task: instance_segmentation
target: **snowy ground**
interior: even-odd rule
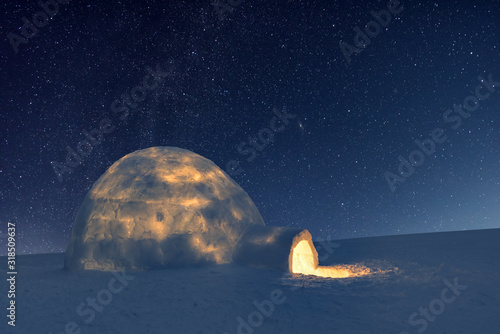
[[[336,333],[347,334],[454,333],[475,333],[500,334],[500,229],[489,230],[356,239],[336,241],[331,255],[317,245],[323,264],[346,263],[352,264],[361,263],[373,269],[382,269],[386,272],[357,278],[337,279],[322,279],[307,277],[295,277],[271,270],[231,265],[125,273],[133,277],[118,275],[123,284],[111,272],[68,272],[62,270],[64,254],[18,256],[16,328],[7,325],[7,282],[3,278],[0,283],[0,298],[3,311],[0,333],[256,333]],[[0,261],[5,269],[7,259],[0,256]],[[260,312],[254,302],[264,307]],[[89,306],[97,296],[94,308]],[[412,315],[413,325],[408,322]]]

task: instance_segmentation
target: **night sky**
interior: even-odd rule
[[[499,33],[500,3],[496,1],[403,1],[399,4],[385,1],[218,1],[218,8],[209,1],[76,1],[46,8],[52,18],[36,13],[44,10],[34,1],[4,1],[0,6],[0,101],[1,146],[0,239],[4,239],[8,221],[17,223],[18,253],[65,252],[76,212],[93,183],[118,159],[136,150],[156,146],[174,146],[190,150],[209,159],[231,175],[251,196],[268,225],[306,227],[315,238],[345,238],[500,227],[500,82]]]

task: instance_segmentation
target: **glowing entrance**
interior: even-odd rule
[[[318,263],[316,251],[308,240],[301,240],[292,250],[292,264],[291,272],[296,274],[313,275],[322,277],[337,278],[343,278],[350,277],[361,276],[371,273],[368,268],[360,269],[351,267],[353,266],[319,266]]]

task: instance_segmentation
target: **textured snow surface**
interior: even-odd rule
[[[91,269],[112,270],[125,268],[130,269],[145,269],[205,263],[228,263],[231,259],[233,248],[245,228],[251,225],[264,225],[263,219],[251,199],[242,188],[210,160],[187,150],[171,147],[155,147],[131,153],[114,163],[93,186],[85,198],[77,214],[67,252],[65,265],[69,269]]]
[[[446,281],[467,287],[437,315],[432,314],[424,333],[474,334],[478,333],[495,334],[500,333],[500,241],[500,230],[471,231],[343,240],[328,248],[316,242],[321,265],[346,264],[363,264],[373,269],[387,270],[384,274],[375,274],[356,278],[328,279],[295,276],[278,271],[230,264],[164,269],[146,272],[129,272],[133,277],[120,292],[112,293],[110,302],[106,291],[111,281],[117,278],[109,271],[66,271],[62,269],[64,254],[18,256],[17,327],[7,327],[5,315],[0,327],[0,333],[64,333],[64,326],[73,320],[82,333],[197,333],[237,333],[240,318],[247,323],[249,316],[253,314],[255,327],[251,327],[252,333],[299,333],[382,334],[417,333],[422,326],[412,326],[407,319],[421,308],[438,307]],[[87,298],[96,298],[101,311],[94,311],[96,317],[87,323],[90,315],[79,316],[77,309],[80,304],[87,305]],[[259,321],[257,304],[270,306],[263,301],[270,301],[273,293],[278,303]],[[6,280],[0,280],[0,291],[7,291]],[[449,289],[445,294],[446,299],[451,299],[454,295]],[[2,292],[0,302],[5,306],[6,295]],[[115,291],[122,285],[113,281]],[[85,306],[80,313],[89,311],[91,307]],[[422,322],[423,316],[418,316],[413,320]],[[6,264],[6,257],[1,257],[0,261]]]

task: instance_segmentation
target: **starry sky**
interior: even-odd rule
[[[208,1],[61,1],[56,12],[54,6],[43,9],[35,2],[6,1],[0,4],[0,118],[1,134],[0,153],[0,240],[4,239],[8,221],[17,223],[18,253],[65,252],[76,212],[93,183],[118,159],[133,151],[154,146],[173,146],[188,149],[208,158],[231,175],[251,196],[268,225],[309,228],[314,238],[345,238],[500,227],[500,97],[499,18],[500,3],[493,1],[402,1],[398,4],[385,1],[254,0]],[[283,120],[273,122],[279,113]]]

